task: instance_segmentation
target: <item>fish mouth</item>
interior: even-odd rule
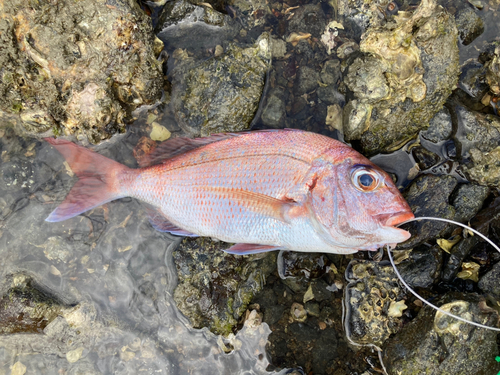
[[[385,214],[375,215],[375,218],[383,225],[381,226],[390,227],[397,226],[402,223],[406,221],[414,218],[414,214],[410,211],[402,211],[404,212],[391,213]]]

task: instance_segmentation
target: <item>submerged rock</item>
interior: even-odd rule
[[[458,64],[457,31],[453,18],[441,7],[431,0],[424,0],[411,16],[406,12],[394,17],[395,22],[388,23],[384,26],[370,27],[363,36],[360,46],[360,51],[365,53],[355,59],[349,68],[345,81],[346,86],[352,91],[355,99],[350,101],[344,109],[344,130],[346,141],[361,139],[361,145],[366,153],[373,154],[379,151],[392,151],[416,135],[419,130],[426,129],[429,121],[441,107],[456,86],[459,70]]]
[[[114,1],[112,7],[106,0],[56,1],[43,0],[29,3],[16,0],[0,0],[0,38],[2,46],[0,53],[1,78],[0,83],[0,109],[6,112],[19,114],[27,131],[42,132],[52,129],[56,135],[61,132],[83,134],[95,144],[117,132],[124,131],[124,119],[141,104],[151,104],[160,98],[162,85],[161,64],[156,60],[154,52],[154,37],[149,19],[134,0]]]
[[[228,248],[228,244],[223,242],[214,242],[207,238],[200,238],[196,239],[185,239],[173,254],[179,281],[174,293],[174,299],[180,311],[189,318],[194,328],[208,327],[213,333],[227,335],[235,330],[237,324],[254,295],[262,289],[266,278],[273,270],[275,266],[275,253],[267,253],[248,257],[236,256],[221,251]]]
[[[264,25],[267,21],[267,17],[271,15],[271,11],[269,2],[262,0],[230,0],[229,3],[231,10],[235,16],[237,15],[238,19],[243,25],[247,29],[251,29],[256,26],[260,26]]]
[[[237,33],[237,29],[229,16],[216,11],[206,3],[195,4],[185,0],[175,0],[167,3],[160,14],[156,30],[158,36],[168,49],[179,48],[188,48],[192,49],[203,48],[213,48],[228,39],[230,39]]]
[[[427,306],[420,311],[417,318],[412,321],[397,334],[386,342],[384,349],[383,360],[390,375],[403,374],[423,374],[436,375],[445,374],[468,375],[493,374],[498,372],[499,366],[495,361],[498,351],[496,340],[497,333],[490,330],[482,329],[435,311]],[[498,313],[486,305],[485,300],[475,295],[452,295],[442,299],[440,308],[468,320],[495,327],[498,320]]]
[[[188,63],[183,66],[179,66],[173,74],[173,83],[172,102],[176,117],[182,129],[194,136],[206,136],[214,133],[242,131],[248,128],[258,108],[265,81],[265,76],[270,65],[271,58],[268,33],[261,35],[253,47],[241,48],[234,45],[229,46],[224,54],[205,61],[200,64],[194,66]]]
[[[63,301],[46,288],[42,286],[27,274],[19,273],[9,277],[5,284],[10,284],[0,300],[0,334],[29,333],[43,333],[44,329],[64,310],[73,306]]]

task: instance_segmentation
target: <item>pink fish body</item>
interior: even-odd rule
[[[411,210],[387,174],[353,149],[340,142],[318,134],[294,130],[279,130],[220,135],[192,140],[179,138],[168,141],[158,147],[150,157],[151,166],[137,169],[132,169],[64,140],[46,139],[64,156],[79,179],[64,202],[46,219],[53,222],[64,220],[115,199],[128,196],[136,198],[154,207],[150,212],[152,225],[160,230],[182,235],[214,237],[227,242],[237,243],[228,252],[242,254],[279,249],[346,254],[364,250],[374,250],[383,245],[399,243],[409,238],[409,233],[394,226],[413,217]]]

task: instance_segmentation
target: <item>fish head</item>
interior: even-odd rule
[[[410,233],[395,226],[414,217],[409,205],[404,199],[389,175],[356,151],[346,146],[341,156],[337,155],[326,155],[318,160],[316,166],[317,170],[315,184],[311,190],[312,209],[317,220],[320,224],[323,237],[334,246],[354,250],[374,250],[387,244],[393,245],[405,241],[410,237]]]

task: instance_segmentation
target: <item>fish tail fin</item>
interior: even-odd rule
[[[78,146],[71,142],[65,140],[49,138],[44,139],[63,155],[73,172],[77,175],[79,179],[72,188],[65,199],[45,220],[49,222],[58,222],[71,218],[115,199],[123,197],[118,177],[121,173],[129,168],[119,163],[85,148]]]

